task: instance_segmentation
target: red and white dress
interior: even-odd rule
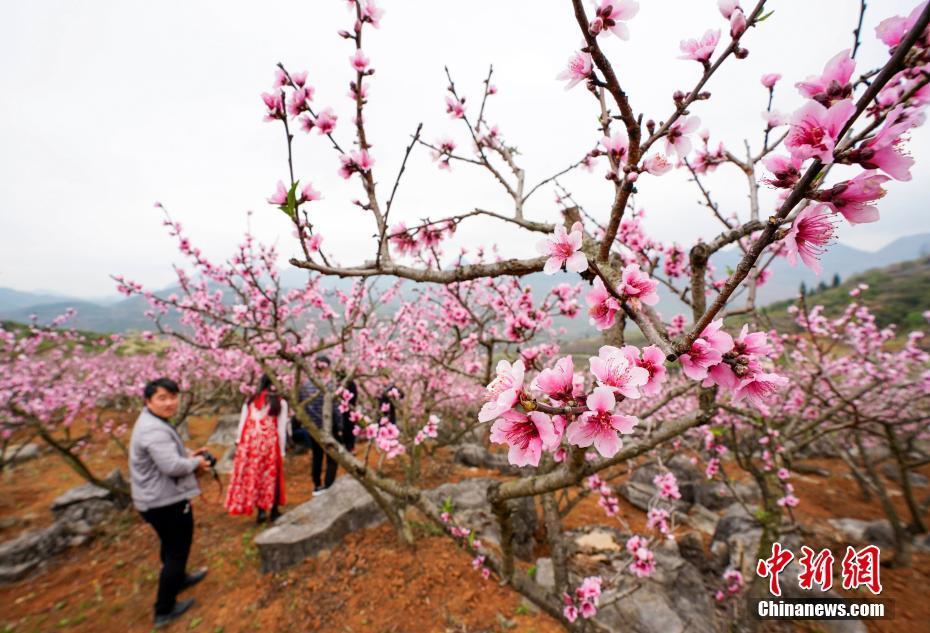
[[[232,475],[227,491],[225,506],[230,515],[250,515],[257,508],[267,511],[274,505],[283,505],[285,500],[283,461],[289,424],[287,404],[282,398],[280,414],[276,418],[269,415],[269,408],[263,392],[250,403],[244,403],[238,429],[238,437]]]

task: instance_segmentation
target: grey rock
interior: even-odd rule
[[[29,443],[25,444],[17,444],[8,446],[3,452],[0,463],[7,463],[13,465],[29,461],[38,457],[40,453],[40,446],[34,443]]]
[[[656,476],[670,470],[675,475],[682,498],[676,503],[676,507],[682,508],[684,512],[696,500],[696,486],[703,481],[703,476],[698,468],[682,455],[676,455],[664,462],[664,468],[654,461],[645,463],[637,467],[628,481],[655,489],[653,481]]]
[[[711,541],[721,541],[725,542],[731,535],[760,528],[758,521],[755,517],[746,512],[744,508],[738,504],[734,504],[728,507],[718,522]]]
[[[865,541],[864,533],[869,523],[869,521],[851,518],[840,518],[838,519],[828,519],[827,523],[836,530],[846,539],[853,544]]]
[[[219,417],[213,431],[208,439],[207,444],[214,444],[230,446],[236,443],[240,413],[223,415]]]
[[[677,539],[680,555],[687,561],[693,565],[701,572],[707,571],[709,567],[708,557],[701,538],[696,532],[688,532]]]
[[[651,503],[653,506],[658,498],[658,490],[651,482],[647,483],[636,481],[630,480],[622,483],[617,487],[618,492],[634,506],[644,511],[648,510]],[[662,506],[671,505],[673,511],[682,514],[688,511],[691,504],[683,500],[663,500]]]
[[[457,447],[454,456],[454,462],[470,467],[493,469],[507,475],[517,475],[527,470],[510,464],[505,454],[492,452],[480,444],[467,443]]]
[[[488,490],[491,485],[500,484],[497,480],[486,478],[471,478],[458,483],[444,484],[426,492],[427,498],[436,505],[441,505],[447,500],[451,500],[456,521],[473,530],[480,539],[500,545],[500,536],[495,518],[488,501]],[[515,555],[524,560],[531,560],[538,520],[532,498],[525,497],[507,502],[512,513],[513,533],[512,547]]]
[[[685,519],[688,524],[695,529],[701,532],[709,535],[713,535],[720,517],[714,512],[705,507],[701,504],[696,503],[692,506]]]
[[[38,562],[34,561],[29,561],[20,564],[6,565],[0,564],[0,585],[14,582],[23,578],[29,574],[34,569],[38,566]]]
[[[877,545],[880,547],[889,547],[893,546],[895,541],[893,528],[888,520],[876,520],[869,523],[866,527],[863,534],[864,540],[869,543]]]
[[[537,559],[535,565],[536,565],[535,582],[551,593],[555,591],[554,566],[551,558],[546,557]]]
[[[595,618],[596,622],[607,630],[640,633],[712,633],[716,630],[714,610],[700,573],[695,566],[683,558],[678,545],[673,541],[662,541],[653,547],[657,567],[650,577],[639,579],[625,571],[630,558],[624,548],[617,552],[602,551],[595,557],[584,555],[581,561],[585,575],[598,575],[617,578],[617,583],[603,593],[600,600],[601,606]],[[622,545],[629,536],[611,528],[599,526],[571,532],[573,539],[571,548],[574,559],[586,553],[578,549],[579,535],[593,530],[616,532],[615,540]],[[580,578],[573,578],[572,583],[580,582]]]
[[[725,568],[731,568],[739,570],[745,578],[753,577],[762,530],[757,520],[746,512],[739,504],[732,504],[718,522],[711,541],[711,552],[716,570],[721,572]]]
[[[894,533],[890,522],[884,519],[868,521],[850,518],[842,518],[838,519],[828,519],[828,523],[842,535],[845,539],[854,544],[861,543],[872,543],[882,547],[891,547],[894,543]]]
[[[51,507],[52,512],[57,520],[76,521],[84,520],[93,525],[101,523],[112,510],[126,503],[126,497],[117,495],[109,489],[86,483],[70,489],[55,499]],[[115,469],[105,478],[104,482],[113,488],[129,491],[129,487],[119,470]]]
[[[730,487],[720,481],[704,481],[696,486],[695,496],[696,502],[711,510],[723,510],[737,501],[737,497],[745,503],[755,503],[761,498],[757,487],[752,485],[739,482],[733,482]]]
[[[232,472],[234,467],[234,461],[236,446],[234,445],[229,447],[218,461],[215,468],[218,473],[223,474],[227,474]]]
[[[51,508],[56,520],[51,526],[26,532],[18,537],[0,544],[0,582],[11,582],[17,580],[46,563],[53,557],[68,548],[86,543],[93,538],[97,526],[107,520],[125,503],[125,499],[106,489],[88,483],[72,488],[55,499]],[[106,479],[107,483],[117,488],[126,486],[119,470],[114,470]]]
[[[920,535],[914,538],[914,546],[918,551],[925,552],[930,552],[930,534]]]
[[[57,521],[51,526],[35,530],[28,531],[16,538],[0,544],[0,582],[5,583],[18,580],[45,563],[50,559],[70,546],[72,542],[72,535],[69,531],[68,526]]]
[[[260,555],[262,572],[271,572],[283,570],[336,545],[350,532],[378,525],[387,519],[374,500],[359,482],[350,476],[344,476],[337,479],[325,495],[319,495],[284,514],[273,526],[260,533],[254,540]]]
[[[930,483],[930,479],[920,473],[909,471],[907,475],[909,482],[912,486],[925,487]],[[893,481],[900,483],[901,481],[900,473],[895,464],[889,463],[882,466],[882,473],[887,477]]]

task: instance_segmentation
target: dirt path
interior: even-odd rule
[[[517,593],[481,578],[471,567],[469,557],[446,538],[421,534],[416,550],[400,545],[388,525],[351,534],[341,546],[281,574],[259,574],[257,552],[252,542],[257,530],[252,520],[227,517],[213,482],[204,482],[204,495],[195,501],[196,532],[191,565],[209,565],[210,575],[190,592],[199,604],[168,630],[225,633],[244,631],[316,631],[356,633],[484,632],[551,633],[562,630],[554,620],[528,607]],[[151,610],[159,570],[154,532],[131,511],[106,528],[92,544],[62,554],[50,566],[15,584],[0,587],[0,633],[71,631],[102,633],[151,630]],[[0,485],[0,539],[5,540],[26,529],[51,523],[50,505],[55,496],[81,481],[53,456],[45,456],[5,474]],[[882,569],[885,597],[895,600],[896,620],[869,623],[869,631],[884,633],[925,633],[930,630],[930,600],[926,600],[930,577],[930,555],[919,554],[909,569]],[[879,518],[876,502],[863,503],[837,464],[819,463],[833,471],[829,478],[798,477],[795,483],[802,503],[797,516],[806,525],[826,534],[826,517]],[[311,498],[309,455],[289,456],[286,468],[289,500],[295,505]],[[566,521],[566,527],[609,522],[592,497],[578,504]],[[97,473],[125,464],[124,456],[116,452],[93,458]],[[213,419],[198,419],[191,424],[192,446],[200,444],[212,429]],[[622,513],[633,529],[643,530],[643,514],[621,500]],[[489,473],[459,468],[452,479]],[[839,550],[841,544],[823,536],[818,544]]]

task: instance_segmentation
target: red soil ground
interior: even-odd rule
[[[471,567],[469,557],[446,538],[421,533],[415,549],[400,544],[388,525],[353,533],[338,547],[276,576],[258,572],[258,556],[252,540],[258,530],[252,520],[228,518],[214,483],[204,481],[204,495],[195,501],[196,532],[191,565],[210,567],[209,577],[189,592],[199,603],[168,630],[225,633],[244,631],[312,631],[397,633],[442,632],[495,632],[548,633],[562,630],[556,621],[528,606],[516,592],[480,577]],[[154,532],[131,511],[104,529],[93,543],[67,551],[47,567],[14,584],[0,587],[0,633],[62,631],[105,633],[151,630],[151,610],[159,569]],[[50,503],[56,496],[81,480],[55,456],[47,455],[4,473],[0,486],[0,541],[15,537],[19,532],[51,523]],[[807,542],[840,550],[841,543],[830,536],[825,518],[839,516],[869,519],[882,516],[875,501],[863,502],[837,463],[818,462],[832,471],[831,478],[797,477],[795,483],[802,502],[797,518],[819,533]],[[930,577],[930,554],[917,554],[910,569],[882,569],[883,596],[895,600],[896,620],[868,623],[870,632],[925,633],[930,630],[930,601],[926,600]],[[287,459],[288,495],[291,506],[311,498],[308,455],[296,455]],[[580,502],[566,520],[566,527],[610,523],[592,497]],[[98,473],[120,465],[125,471],[125,459],[117,449],[90,460]],[[214,419],[200,418],[191,422],[192,446],[199,446],[212,430]],[[644,514],[621,500],[622,515],[634,530],[643,530]],[[491,474],[474,469],[456,468],[451,479]],[[425,480],[440,483],[439,466],[425,469]]]

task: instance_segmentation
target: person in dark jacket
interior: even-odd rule
[[[404,394],[399,388],[392,384],[384,390],[379,398],[379,408],[382,417],[387,418],[388,422],[396,425],[396,418],[395,399],[404,399]]]
[[[337,410],[342,403],[347,409],[338,413],[341,420],[339,436],[336,438],[350,453],[354,451],[356,440],[355,430],[357,426],[354,416],[358,398],[358,387],[354,380],[349,379],[344,385],[344,389],[351,395],[348,399],[341,399],[337,405]],[[344,375],[340,377],[340,383],[345,379]]]
[[[193,537],[193,512],[190,500],[201,493],[194,473],[205,471],[209,466],[207,459],[198,452],[191,455],[186,449],[180,436],[169,420],[178,410],[179,386],[167,377],[148,382],[143,391],[145,406],[133,428],[129,450],[129,466],[133,504],[145,521],[151,524],[159,538],[162,567],[160,571],[154,619],[155,628],[159,628],[178,618],[194,604],[194,598],[178,601],[176,595],[203,579],[207,572],[204,568],[188,574],[186,568]]]
[[[318,428],[326,430],[338,438],[340,434],[339,425],[333,423],[340,419],[334,413],[335,407],[332,401],[332,375],[330,359],[322,354],[315,358],[315,365],[318,375],[318,379],[326,386],[326,391],[321,392],[313,382],[309,380],[304,381],[299,388],[299,397],[309,418]],[[314,485],[314,494],[323,494],[334,482],[338,465],[307,432],[307,436],[312,454],[312,478]],[[324,421],[324,414],[327,409],[331,412]],[[325,479],[323,476],[324,460],[325,462]]]

